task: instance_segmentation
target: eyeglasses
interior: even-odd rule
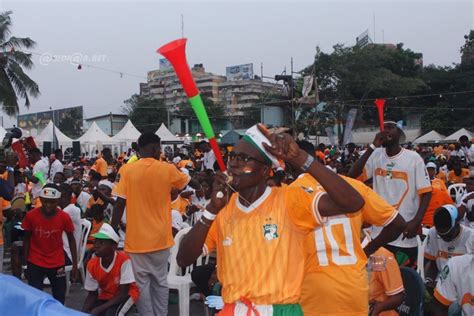
[[[246,155],[242,153],[237,154],[229,155],[229,161],[234,161],[234,160],[238,163],[247,163],[251,161],[255,161],[260,163],[263,164],[268,164],[265,162],[250,156]]]

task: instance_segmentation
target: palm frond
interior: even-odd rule
[[[7,50],[13,47],[14,48],[18,49],[25,48],[31,49],[35,47],[37,43],[30,38],[29,37],[25,38],[14,37],[10,37],[10,38],[1,44],[0,43],[0,48],[3,48]]]
[[[8,76],[22,98],[26,98],[28,93],[36,98],[39,94],[39,89],[37,84],[26,74],[18,63],[11,61],[7,67],[6,72]]]
[[[7,58],[14,61],[25,68],[29,70],[30,69],[34,66],[31,56],[32,56],[32,54],[26,53],[19,51],[14,51],[14,52],[8,55]]]
[[[13,116],[19,112],[18,100],[16,95],[15,90],[8,77],[4,69],[0,68],[0,81],[3,85],[7,87],[0,95],[0,103],[2,104],[3,110],[8,116]]]
[[[12,14],[12,11],[8,11],[0,13],[0,42],[4,42],[11,32],[10,28],[12,23],[11,24],[11,19],[10,15]]]

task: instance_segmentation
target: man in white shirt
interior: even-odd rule
[[[444,205],[436,210],[434,216],[434,225],[429,232],[424,255],[426,259],[425,272],[427,286],[435,287],[435,282],[439,272],[443,270],[450,258],[468,253],[467,244],[468,240],[474,237],[474,230],[465,226],[460,224],[461,216],[458,212],[458,209],[453,205]]]
[[[53,182],[55,174],[59,172],[63,173],[64,168],[63,163],[62,164],[63,155],[61,149],[56,149],[53,155],[51,155],[50,160],[50,166],[48,178],[49,182]]]
[[[81,249],[81,229],[82,231],[81,222],[81,214],[80,209],[71,203],[72,194],[72,190],[70,185],[64,183],[60,185],[59,189],[61,193],[60,204],[60,208],[69,215],[72,221],[74,228],[73,236],[76,242],[76,247],[78,254],[78,259]],[[67,233],[63,233],[62,240],[63,238],[63,246],[69,260],[72,262],[71,252],[66,234]]]
[[[202,141],[197,146],[198,150],[202,152],[203,154],[202,165],[201,170],[204,170],[209,169],[214,170],[214,164],[216,161],[216,157],[210,146],[208,142],[204,141]]]
[[[384,126],[384,131],[377,134],[373,142],[361,158],[354,164],[349,172],[349,177],[356,178],[362,175],[362,181],[373,178],[373,190],[398,210],[407,223],[405,230],[397,239],[387,245],[386,248],[395,254],[400,264],[412,267],[416,266],[417,254],[417,246],[416,235],[421,233],[421,222],[431,197],[432,186],[423,159],[415,152],[403,148],[399,145],[406,138],[401,125],[393,121],[385,121]],[[372,236],[377,237],[383,227],[372,227]]]
[[[457,199],[456,204],[459,211],[464,217],[463,224],[469,227],[474,228],[474,174],[471,173],[471,177],[462,179],[466,185],[465,189],[465,193]]]
[[[458,303],[461,308],[463,316],[467,316],[474,315],[474,306],[473,302],[474,294],[474,238],[472,235],[468,243],[468,254],[467,254],[450,259],[440,274],[439,282],[437,284],[434,294],[435,299],[431,311],[433,316],[448,316],[449,312],[449,306],[453,303]]]
[[[471,143],[467,135],[464,135],[459,138],[460,148],[459,152],[459,156],[464,157],[464,159],[467,165],[471,171],[471,173],[474,172],[474,144],[471,144]]]
[[[41,191],[41,190],[45,183],[42,183],[42,180],[47,180],[49,168],[49,162],[48,158],[42,156],[41,151],[37,148],[35,148],[30,151],[30,162],[34,165],[33,170],[31,174],[27,174],[28,180],[32,182],[33,184],[31,191],[32,195],[34,199],[38,197]]]

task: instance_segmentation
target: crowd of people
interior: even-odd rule
[[[199,256],[210,256],[209,263],[194,267],[191,276],[196,288],[192,298],[210,301],[210,307],[225,315],[398,315],[397,310],[404,302],[406,290],[402,276],[403,269],[419,270],[417,237],[426,241],[423,277],[427,294],[425,308],[433,315],[446,315],[456,308],[466,315],[473,315],[474,234],[474,143],[463,135],[456,144],[414,145],[405,143],[403,128],[394,121],[385,121],[383,132],[375,134],[373,143],[363,147],[350,143],[343,148],[294,140],[289,133],[272,133],[260,125],[252,127],[235,146],[221,144],[219,149],[228,171],[221,172],[209,143],[204,141],[169,152],[162,151],[159,136],[145,132],[127,152],[113,154],[108,147],[92,156],[85,152],[80,159],[65,161],[60,148],[47,158],[37,148],[30,152],[30,168],[20,169],[12,157],[0,164],[3,181],[10,181],[15,188],[10,200],[2,199],[4,238],[0,239],[3,254],[3,240],[11,250],[12,274],[34,287],[43,290],[45,277],[49,280],[53,297],[64,304],[68,287],[66,275],[70,273],[72,282],[82,282],[87,293],[82,311],[96,315],[113,315],[126,306],[136,305],[139,315],[167,315],[169,299],[167,280],[171,248],[179,231],[188,230],[179,247],[177,262],[183,268],[194,264]],[[83,219],[90,222],[90,234],[82,236]],[[462,187],[462,195],[447,190],[452,183]],[[83,251],[84,259],[78,264]]]

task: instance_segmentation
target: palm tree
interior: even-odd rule
[[[11,18],[12,11],[7,11],[0,14],[0,104],[6,114],[13,116],[19,112],[18,98],[25,99],[25,105],[28,109],[30,105],[29,95],[36,97],[40,94],[38,86],[23,70],[23,68],[30,70],[33,66],[33,62],[31,58],[31,54],[22,52],[22,48],[31,49],[37,44],[29,38],[21,38],[10,36]]]

